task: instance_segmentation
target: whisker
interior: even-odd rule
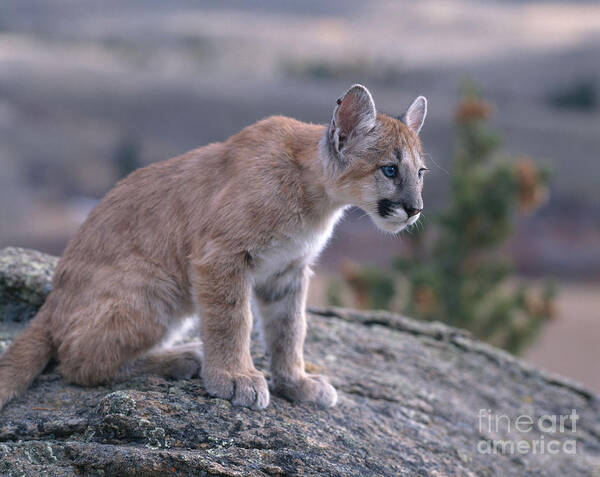
[[[441,170],[446,173],[446,175],[450,176],[451,174],[448,170],[443,167],[434,159],[430,153],[425,153],[424,156],[425,156],[430,160]]]
[[[369,217],[368,213],[362,210],[363,209],[358,209],[360,212],[360,216],[359,214],[358,218],[361,219],[365,217]]]

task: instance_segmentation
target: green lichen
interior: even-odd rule
[[[100,412],[106,416],[114,414],[118,414],[126,416],[132,415],[136,408],[136,401],[125,391],[115,391],[105,396],[99,404]]]

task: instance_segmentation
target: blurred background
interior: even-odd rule
[[[600,390],[600,4],[590,1],[338,1],[157,1],[18,0],[0,3],[0,246],[15,245],[58,254],[103,194],[133,169],[227,137],[264,116],[282,114],[317,123],[328,123],[336,98],[357,81],[369,86],[380,111],[398,115],[420,94],[428,96],[430,109],[422,134],[429,170],[424,193],[425,215],[419,227],[396,236],[384,235],[358,210],[348,213],[316,268],[309,299],[311,305],[335,304],[358,307],[382,307],[425,319],[439,319],[471,329],[475,335],[523,356],[526,360]]]

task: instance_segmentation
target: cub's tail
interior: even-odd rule
[[[52,349],[48,326],[49,311],[43,307],[38,313],[23,333],[16,337],[11,346],[0,357],[0,410],[10,400],[22,393],[43,370],[52,356]]]

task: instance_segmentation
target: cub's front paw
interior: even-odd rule
[[[294,401],[309,402],[313,402],[325,407],[330,407],[335,405],[337,401],[337,393],[335,389],[324,376],[318,375],[306,375],[297,380],[291,381],[284,379],[275,380],[272,386],[273,392]]]
[[[265,379],[262,373],[255,370],[246,374],[238,373],[232,373],[225,371],[216,371],[204,373],[203,380],[206,390],[210,395],[230,400],[233,405],[239,406],[250,407],[254,409],[265,409],[269,403],[269,390]]]

